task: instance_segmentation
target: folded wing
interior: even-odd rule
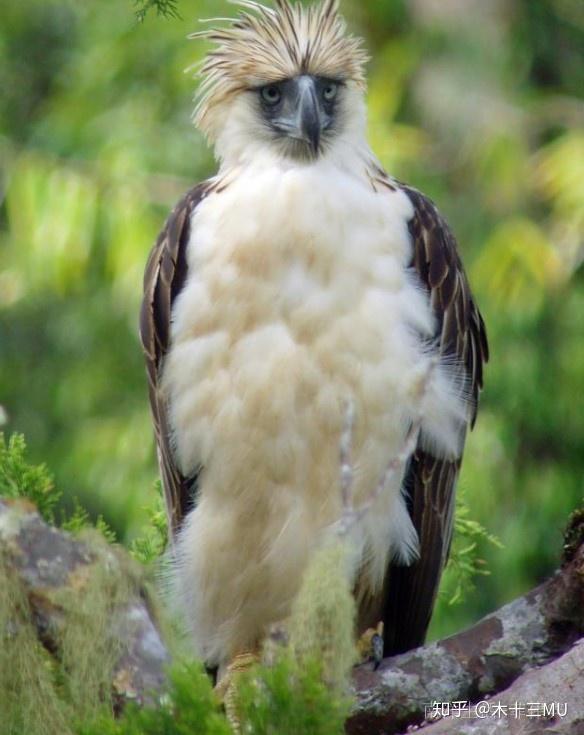
[[[174,300],[184,285],[188,270],[186,253],[189,240],[192,215],[199,204],[212,188],[206,181],[189,191],[171,213],[151,252],[146,268],[144,279],[144,291],[140,317],[140,335],[145,356],[149,387],[149,394],[157,447],[158,459],[161,473],[170,531],[174,535],[178,530],[185,515],[196,502],[198,471],[189,477],[183,476],[175,463],[171,446],[171,436],[166,402],[160,390],[160,380],[164,357],[169,349],[172,307]]]

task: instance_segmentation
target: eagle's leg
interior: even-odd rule
[[[380,621],[376,628],[369,628],[362,634],[357,643],[357,647],[360,663],[366,663],[372,661],[376,670],[383,659],[384,640],[383,633],[384,626],[383,621]]]
[[[214,690],[219,699],[223,704],[227,718],[235,733],[241,732],[240,718],[237,708],[237,681],[239,676],[247,671],[260,661],[260,654],[259,649],[253,650],[245,651],[235,656],[223,672],[220,672],[218,680]]]

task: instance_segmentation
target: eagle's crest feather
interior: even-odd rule
[[[365,86],[365,65],[368,59],[361,40],[348,34],[345,22],[338,10],[338,0],[324,0],[318,5],[307,7],[285,0],[274,0],[274,7],[270,8],[250,0],[233,0],[240,8],[239,14],[226,27],[214,27],[192,34],[190,38],[201,38],[212,42],[215,46],[206,56],[199,68],[199,74],[202,78],[195,115],[195,122],[203,132],[213,139],[212,110],[244,90],[289,78],[305,73],[346,81],[350,80],[361,86]]]

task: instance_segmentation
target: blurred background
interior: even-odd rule
[[[342,0],[342,7],[353,31],[366,37],[371,54],[369,99],[371,143],[387,170],[433,197],[453,228],[489,331],[492,352],[477,426],[469,440],[459,489],[469,515],[502,541],[502,549],[480,538],[471,553],[488,572],[452,606],[453,581],[446,580],[431,634],[450,633],[533,586],[557,566],[567,517],[584,496],[584,160],[584,3],[578,0]],[[0,430],[24,432],[32,460],[49,464],[70,508],[76,498],[93,514],[102,513],[124,543],[146,523],[144,507],[154,501],[157,472],[137,323],[143,269],[149,249],[170,208],[191,185],[214,172],[214,159],[190,121],[195,81],[183,70],[201,57],[205,45],[185,39],[203,17],[234,15],[226,0],[178,0],[180,18],[164,19],[152,12],[138,25],[131,0],[3,0],[0,40]]]

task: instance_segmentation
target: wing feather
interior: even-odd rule
[[[360,620],[361,627],[373,625],[382,617],[385,625],[385,656],[400,653],[422,644],[425,638],[441,577],[451,546],[454,518],[455,488],[462,457],[451,460],[437,458],[419,445],[409,462],[404,482],[408,508],[420,540],[420,558],[409,567],[389,564],[381,595],[377,599],[365,601]],[[429,294],[437,322],[436,335],[440,354],[465,366],[468,378],[471,400],[469,424],[474,426],[483,379],[483,363],[488,360],[488,344],[484,323],[472,295],[452,233],[432,202],[413,188],[399,184],[414,206],[414,213],[408,225],[413,245],[412,267]]]
[[[146,362],[150,403],[168,519],[171,532],[176,533],[185,515],[196,500],[198,471],[189,477],[183,476],[175,463],[171,443],[171,434],[166,403],[160,389],[160,379],[163,360],[169,348],[173,301],[184,286],[187,275],[187,247],[189,242],[191,217],[199,203],[213,189],[207,181],[188,192],[171,213],[150,254],[144,276],[143,298],[140,316],[140,335]]]

